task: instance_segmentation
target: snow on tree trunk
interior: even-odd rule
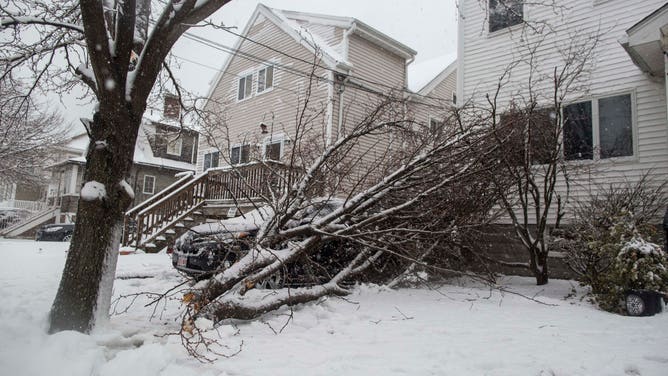
[[[87,163],[84,175],[85,186],[89,188],[103,186],[106,195],[82,195],[79,201],[75,230],[60,285],[50,313],[50,333],[65,330],[75,330],[88,333],[100,319],[108,315],[111,294],[120,241],[124,212],[132,201],[122,183],[131,166],[136,132],[140,122],[124,114],[122,108],[118,108],[114,111],[108,110],[113,116],[103,119],[98,113],[91,125],[91,139],[87,157]],[[107,140],[107,146],[103,148],[95,148],[96,141]]]

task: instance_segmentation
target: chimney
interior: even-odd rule
[[[164,97],[164,103],[163,114],[164,118],[178,120],[180,117],[180,105],[179,98],[175,95],[167,93]]]

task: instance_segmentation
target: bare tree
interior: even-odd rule
[[[497,261],[506,266],[526,268],[535,276],[538,285],[546,284],[549,278],[548,261],[548,236],[551,228],[558,227],[565,211],[569,190],[569,171],[573,172],[573,166],[567,166],[565,162],[568,157],[563,146],[566,126],[571,119],[571,114],[564,110],[566,101],[577,99],[577,95],[587,92],[588,81],[595,59],[594,52],[599,40],[600,31],[591,32],[569,31],[570,38],[564,43],[555,44],[551,40],[555,32],[549,25],[525,22],[519,31],[514,46],[514,59],[505,66],[493,91],[483,96],[484,102],[471,100],[458,111],[458,122],[463,123],[474,123],[491,129],[497,152],[489,162],[489,172],[495,187],[499,205],[528,254],[529,262],[510,263]],[[541,53],[548,47],[559,58],[547,60]],[[498,2],[504,6],[521,2]],[[541,6],[553,7],[550,1]]]
[[[129,0],[40,1],[27,2],[7,0],[0,2],[0,30],[2,37],[0,44],[1,81],[9,86],[25,68],[31,70],[35,80],[27,89],[66,90],[78,82],[84,83],[97,102],[95,113],[86,125],[90,140],[75,230],[60,286],[50,314],[50,332],[70,329],[88,332],[98,320],[107,318],[124,213],[132,201],[133,194],[125,179],[131,165],[135,141],[148,98],[161,73],[172,78],[166,60],[171,49],[182,34],[225,4],[230,0],[190,0],[159,2]]]
[[[55,112],[49,112],[40,108],[29,98],[25,96],[14,87],[10,88],[0,83],[0,146],[0,153],[3,157],[0,161],[0,174],[4,183],[18,183],[32,185],[42,182],[40,174],[35,172],[44,167],[48,162],[53,153],[55,147],[60,145],[64,141],[67,130],[60,115]]]

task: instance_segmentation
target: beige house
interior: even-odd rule
[[[221,166],[247,163],[256,160],[280,160],[285,156],[287,147],[293,143],[299,124],[302,137],[307,137],[322,145],[330,144],[362,118],[371,106],[390,93],[401,96],[407,95],[407,68],[416,55],[415,51],[355,18],[311,14],[273,9],[259,4],[234,48],[238,52],[225,63],[212,86],[205,110],[222,116],[216,122],[222,126],[201,139],[197,164],[198,172]],[[371,141],[360,148],[372,160],[377,157]],[[304,105],[308,101],[307,120],[298,120],[297,113]]]
[[[214,80],[203,110],[208,117],[202,127],[197,157],[197,176],[165,190],[128,213],[128,222],[137,221],[136,231],[128,231],[123,244],[159,250],[191,223],[214,217],[228,217],[254,207],[270,181],[285,181],[286,171],[305,166],[303,162],[320,155],[320,151],[351,132],[379,103],[398,98],[388,115],[401,120],[416,120],[424,124],[442,125],[443,109],[453,104],[456,72],[453,56],[409,70],[417,52],[357,19],[273,9],[259,4],[234,47],[235,53],[227,60]],[[403,139],[389,133],[361,138],[324,180],[336,191],[348,193],[373,181],[384,173],[383,166],[390,163],[406,145]]]

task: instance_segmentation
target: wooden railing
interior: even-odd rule
[[[239,201],[260,203],[273,192],[282,191],[291,180],[297,176],[294,169],[290,169],[278,162],[262,162],[233,167],[210,170],[196,177],[184,178],[157,194],[149,200],[132,209],[126,213],[123,244],[141,247],[151,242],[166,231],[204,205],[207,200],[228,202],[231,206],[238,205]]]
[[[267,161],[260,163],[254,163],[227,169],[213,170],[209,170],[209,188],[207,194],[207,199],[212,200],[251,201],[261,200],[269,196],[271,191],[275,192],[283,190],[295,173],[296,170],[290,169],[283,164],[278,162]]]

